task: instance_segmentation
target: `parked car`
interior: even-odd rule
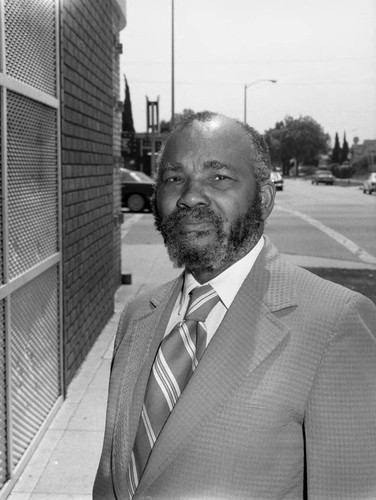
[[[132,212],[140,212],[146,209],[150,210],[151,207],[150,202],[153,192],[153,187],[154,183],[153,179],[143,172],[130,170],[125,168],[120,168],[121,178],[121,185],[122,207],[127,208]]]
[[[284,181],[282,176],[281,173],[280,173],[276,171],[272,171],[270,175],[270,178],[271,180],[274,184],[276,188],[276,190],[283,190],[283,187]]]
[[[376,191],[376,172],[374,172],[369,175],[369,177],[364,181],[363,182],[363,193],[367,193],[372,194],[373,191]]]
[[[312,184],[314,184],[318,185],[319,183],[323,183],[333,185],[335,180],[335,178],[331,172],[330,170],[325,169],[321,169],[316,171],[312,178]]]

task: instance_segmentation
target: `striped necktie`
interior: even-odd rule
[[[158,350],[148,381],[139,425],[128,471],[128,480],[130,499],[134,494],[154,444],[168,417],[193,373],[206,347],[206,329],[204,323],[208,315],[220,299],[210,284],[194,289],[191,295],[184,321],[178,323],[170,333],[163,339]]]

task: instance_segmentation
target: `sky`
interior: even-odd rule
[[[359,137],[361,143],[366,139],[376,139],[376,0],[174,0],[175,112],[180,113],[185,109],[215,111],[240,120],[244,120],[244,86],[251,84],[247,89],[247,122],[262,133],[286,117],[309,116],[318,122],[330,136],[333,144],[336,131],[341,141],[345,132],[350,146],[354,137]],[[172,0],[127,0],[127,24],[120,34],[123,51],[121,58],[121,99],[124,99],[124,74],[129,84],[135,128],[137,132],[146,132],[146,96],[152,101],[159,99],[160,120],[171,119],[171,94]],[[264,80],[276,79],[276,84]]]

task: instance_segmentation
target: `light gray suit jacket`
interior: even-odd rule
[[[134,498],[183,499],[342,499],[376,499],[376,309],[372,302],[359,294],[319,278],[304,270],[285,263],[267,239],[266,244],[219,327],[189,383],[170,416],[154,448]],[[149,373],[159,344],[164,334],[171,311],[182,285],[181,277],[150,294],[139,297],[128,305],[121,318],[116,338],[111,375],[104,445],[94,488],[94,500],[127,499],[126,472],[137,428]]]

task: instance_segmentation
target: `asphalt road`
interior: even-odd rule
[[[305,255],[363,263],[376,264],[376,195],[365,195],[357,186],[341,187],[343,186],[312,185],[308,180],[300,179],[285,179],[284,191],[277,191],[275,206],[266,226],[266,232],[282,253],[297,255]]]

